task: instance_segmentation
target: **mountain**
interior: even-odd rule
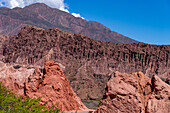
[[[136,43],[138,42],[134,40],[115,32],[110,30],[110,29],[101,24],[97,22],[92,21],[88,21],[80,18],[77,18],[70,14],[59,10],[54,8],[50,8],[50,7],[42,3],[38,3],[22,8],[18,8],[11,9],[3,7],[0,7],[0,34],[16,35],[20,30],[23,26],[31,25],[46,29],[51,28],[60,28],[61,30],[73,33],[86,35],[87,36],[96,40],[106,41],[110,41],[116,43]]]
[[[26,26],[20,31],[18,35],[14,36],[0,35],[1,42],[0,51],[0,60],[7,63],[32,66],[32,67],[39,66],[41,69],[46,59],[51,59],[58,63],[64,72],[70,83],[74,91],[79,95],[81,99],[89,99],[100,98],[103,96],[105,84],[110,76],[113,72],[118,71],[122,73],[143,72],[146,76],[151,77],[154,75],[158,75],[162,79],[168,83],[169,83],[170,79],[170,45],[151,45],[142,43],[132,44],[118,44],[110,42],[96,41],[83,35],[77,34],[72,34],[68,32],[65,32],[57,28],[47,30],[31,26]]]

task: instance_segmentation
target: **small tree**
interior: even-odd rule
[[[41,100],[41,98],[36,99],[32,99],[28,97],[17,96],[10,90],[4,86],[3,86],[1,82],[0,83],[0,113],[59,113],[61,110],[57,108],[55,108],[55,106],[50,107],[46,107],[46,103],[42,105],[39,104],[39,103]]]

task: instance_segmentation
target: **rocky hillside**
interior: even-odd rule
[[[109,81],[108,81],[105,89],[105,93],[102,100],[101,101],[98,108],[95,113],[169,113],[170,111],[170,86],[162,81],[159,77],[155,76],[152,77],[152,79],[149,78],[141,73],[142,72],[130,74],[115,72],[112,76]]]
[[[23,8],[19,8],[9,9],[4,7],[0,7],[0,34],[16,35],[20,30],[23,27],[27,25],[31,25],[39,27],[46,29],[51,28],[59,28],[65,31],[78,34],[82,34],[94,39],[97,40],[109,41],[117,43],[134,43],[138,42],[134,40],[115,32],[110,30],[110,29],[101,24],[97,22],[92,21],[88,21],[80,18],[77,18],[68,13],[59,10],[54,8],[51,8],[44,4],[37,3]]]
[[[42,97],[41,99],[41,103],[39,104],[43,104],[48,101],[47,105],[49,106],[56,105],[64,111],[88,110],[84,104],[82,103],[80,99],[73,90],[70,86],[69,82],[63,72],[60,68],[60,66],[53,61],[46,61],[44,65],[44,69],[40,70],[37,66],[36,68],[23,66],[6,64],[2,62],[0,62],[0,80],[4,85],[9,87],[9,88],[14,90],[14,92],[20,95],[26,96],[29,97],[34,98]],[[40,72],[42,71],[43,73]]]
[[[170,78],[170,45],[164,45],[160,46],[156,45],[150,45],[142,43],[132,44],[119,44],[108,42],[96,41],[87,37],[83,35],[77,34],[73,34],[63,31],[59,29],[51,29],[45,30],[40,28],[28,26],[22,29],[18,35],[6,38],[1,45],[0,52],[2,57],[1,58],[2,61],[12,63],[16,63],[22,65],[40,66],[43,67],[43,64],[46,59],[52,59],[59,64],[62,69],[63,69],[65,74],[71,83],[71,85],[76,92],[82,99],[91,98],[96,98],[102,97],[104,91],[104,87],[109,77],[113,72],[118,71],[124,73],[138,72],[142,72],[149,77],[156,74],[168,83]],[[0,38],[4,39],[2,35]]]

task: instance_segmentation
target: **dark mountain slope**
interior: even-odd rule
[[[127,37],[113,31],[101,24],[97,22],[91,21],[87,21],[83,19],[79,18],[77,18],[68,13],[59,10],[54,8],[51,8],[44,4],[37,3],[26,7],[24,8],[18,8],[10,9],[2,7],[0,9],[0,34],[16,35],[20,30],[23,26],[30,25],[36,26],[39,27],[46,29],[51,28],[59,28],[65,31],[78,34],[82,34],[87,36],[96,40],[107,41],[109,41],[117,43],[136,43],[138,42]]]

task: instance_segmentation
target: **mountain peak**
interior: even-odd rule
[[[116,43],[138,43],[138,41],[129,38],[113,31],[112,31],[108,28],[100,23],[92,21],[86,21],[83,19],[74,17],[74,16],[69,13],[64,12],[59,10],[55,8],[52,8],[47,5],[43,3],[37,3],[25,7],[18,10],[19,9],[14,8],[13,10],[6,11],[2,11],[0,12],[1,20],[0,18],[0,23],[2,23],[2,26],[0,26],[0,34],[16,35],[20,30],[23,27],[28,25],[35,26],[46,29],[53,28],[58,28],[64,31],[65,31],[77,34],[82,34],[87,36],[93,39],[103,41],[110,41]]]
[[[32,4],[28,6],[25,7],[49,7],[49,6],[43,3],[36,3]]]
[[[45,9],[48,10],[52,8],[47,5],[43,3],[36,3],[34,4],[29,5],[23,8],[26,9]]]

